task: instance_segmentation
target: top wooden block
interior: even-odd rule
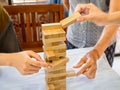
[[[63,28],[65,28],[71,24],[77,21],[76,20],[76,19],[81,16],[79,12],[77,12],[68,17],[60,21],[61,24]]]
[[[41,27],[42,25],[42,30],[52,30],[55,29],[53,30],[57,29],[61,29],[62,27],[60,23],[50,23],[46,24],[42,24]]]

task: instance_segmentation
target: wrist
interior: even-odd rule
[[[106,20],[106,25],[108,25],[112,20],[112,18],[110,14],[106,14],[106,18],[105,22]]]
[[[10,57],[11,59],[10,54],[6,54],[4,53],[0,55],[0,66],[10,66],[11,62],[10,59]]]
[[[15,58],[18,57],[18,54],[14,53],[11,54],[9,54],[9,58],[10,58],[8,61],[8,65],[11,66],[16,67],[16,61],[20,58]]]
[[[94,51],[92,52],[96,54],[96,58],[99,59],[100,57],[99,53],[97,49],[93,49],[92,51]]]
[[[97,60],[101,57],[100,56],[98,52],[97,49],[92,49],[88,54],[89,56],[89,54],[95,59],[93,60]]]
[[[101,25],[108,25],[110,21],[110,17],[108,13],[103,13],[104,18],[103,16],[101,20],[101,22],[102,20]]]

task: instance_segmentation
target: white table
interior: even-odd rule
[[[106,59],[105,55],[104,54],[98,62],[98,67],[96,77],[95,79],[88,79],[84,76],[83,75],[76,77],[67,78],[67,90],[120,90],[120,76],[113,70],[112,69],[109,65]],[[46,85],[44,77],[45,76],[44,71],[44,69],[40,70],[40,72],[36,74],[26,76],[20,75],[18,71],[15,68],[11,67],[0,67],[0,90],[46,90]],[[68,50],[67,52],[67,56],[68,56],[70,60],[68,64],[67,65],[67,69],[71,69],[73,65],[75,65],[79,60],[90,48],[86,48],[84,49],[80,49]],[[43,53],[38,53],[42,56],[43,56]]]

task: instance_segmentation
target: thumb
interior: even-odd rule
[[[82,22],[91,20],[92,16],[91,18],[91,15],[85,15],[80,17],[76,20],[79,22]]]

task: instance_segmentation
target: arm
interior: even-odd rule
[[[109,14],[108,15],[108,20],[107,24],[120,24],[120,11],[116,12],[113,13]]]
[[[113,40],[114,39],[119,26],[120,25],[107,25],[104,29],[102,34],[99,40],[95,46],[95,47],[97,50],[98,52],[99,50],[99,55],[101,56],[103,52],[104,52],[108,45],[109,47],[110,44]],[[120,0],[110,0],[110,9],[108,14],[110,14],[117,11],[120,11],[120,5],[119,7]]]
[[[62,0],[64,6],[68,11],[69,9],[69,0]]]
[[[118,27],[117,25],[108,25],[110,26],[106,26],[103,31],[103,32],[99,40],[93,48],[93,50],[92,50],[85,55],[78,63],[76,66],[73,67],[77,68],[81,67],[84,63],[85,64],[82,68],[77,74],[78,75],[83,74],[87,76],[89,78],[94,78],[96,74],[97,66],[97,61],[104,52],[105,50],[110,44],[114,38],[117,31]],[[110,4],[110,8],[109,13],[114,12],[120,10],[119,4],[120,2],[120,0],[111,0]]]
[[[32,51],[22,51],[24,52],[14,53],[6,53],[8,54],[4,53],[1,53],[0,56],[0,66],[12,66],[16,68],[20,73],[25,75],[30,74],[37,73],[41,67],[50,67],[50,65],[49,65],[43,61],[39,55]],[[33,60],[34,57],[35,60]]]

